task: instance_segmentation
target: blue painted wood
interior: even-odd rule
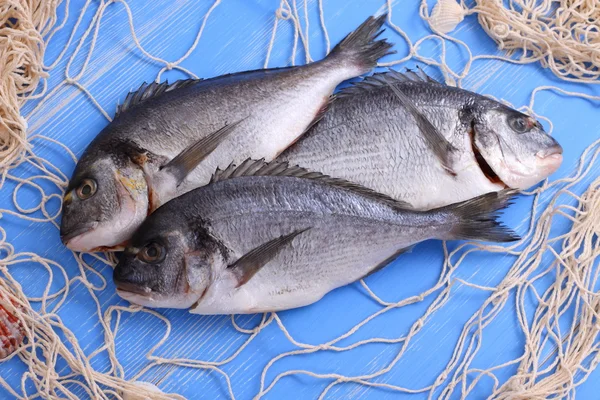
[[[213,13],[196,50],[182,65],[202,77],[263,67],[277,1],[226,0]],[[90,64],[80,81],[111,116],[128,91],[138,87],[141,82],[153,80],[161,66],[145,58],[133,44],[123,3],[114,3],[106,9]],[[489,295],[456,283],[447,304],[433,316],[411,342],[399,363],[388,373],[374,380],[416,389],[430,385],[447,363],[464,324]],[[188,50],[211,2],[179,1],[130,2],[138,37],[147,51],[172,62]],[[379,309],[358,284],[336,290],[314,305],[278,314],[295,340],[311,344],[326,343]],[[182,310],[162,310],[174,325],[169,341],[157,351],[157,355],[219,361],[231,355],[248,338],[234,330],[228,316],[199,317]],[[78,155],[107,122],[82,92],[70,85],[62,88],[29,118],[30,131],[62,141]],[[550,93],[540,94],[535,111],[553,119],[556,136],[565,148],[565,163],[552,179],[571,173],[583,149],[600,135],[597,105],[585,100],[566,98]],[[559,83],[562,88],[598,95],[600,90],[587,85],[562,83],[538,65],[517,66],[493,61],[478,61],[464,83],[466,87],[507,100],[518,105],[526,104],[534,86]],[[421,244],[387,268],[366,279],[374,291],[385,300],[396,301],[420,293],[435,284],[441,270],[442,244],[432,241]],[[305,368],[318,373],[365,374],[381,369],[396,356],[402,344],[370,344],[345,353],[322,352],[278,361],[266,374],[267,385],[282,371]],[[222,368],[231,378],[236,398],[251,399],[259,390],[259,376],[269,360],[282,352],[296,349],[273,322],[235,360]],[[34,251],[65,266],[70,278],[80,273],[71,253],[61,245],[57,229],[49,224],[30,223],[5,214],[0,221],[16,251]],[[117,354],[130,378],[146,364],[145,354],[165,333],[164,323],[146,313],[124,314],[117,340]],[[472,367],[487,368],[520,356],[524,341],[514,316],[514,296],[485,333],[482,347]],[[77,282],[59,314],[67,326],[75,332],[87,355],[103,343],[103,333],[89,292]],[[325,19],[333,45],[370,15],[384,9],[382,0],[325,0]],[[435,294],[421,303],[388,312],[338,344],[347,345],[372,337],[396,338],[405,335],[432,302]],[[178,368],[161,383],[161,388],[193,398],[215,398],[228,396],[224,377],[209,371]],[[502,255],[474,254],[457,270],[456,277],[491,287],[501,281],[514,258]],[[282,379],[266,397],[270,399],[293,398],[316,398],[331,381],[299,375]],[[474,53],[501,54],[470,15],[453,34],[469,43]],[[426,394],[406,395],[344,383],[333,388],[326,398],[426,398]],[[418,16],[418,2],[394,4],[394,21],[416,39],[430,32]],[[41,295],[48,273],[38,265],[28,263],[10,269],[30,295]],[[289,65],[293,30],[285,20],[280,24],[269,66]],[[51,41],[46,54],[47,63],[54,60],[62,49],[84,0],[72,0],[67,27]],[[71,159],[55,145],[36,140],[34,149],[69,175],[75,166]],[[315,1],[309,1],[311,55],[318,60],[325,52]],[[531,199],[521,198],[504,218],[506,223],[524,233]],[[98,270],[109,282],[107,289],[98,294],[103,311],[110,305],[126,304],[115,295],[110,268],[97,264]],[[25,368],[17,359],[0,365],[0,375],[17,387]],[[579,390],[580,398],[590,398],[600,389],[597,371]],[[466,53],[457,46],[449,45],[448,63],[456,69],[465,63]],[[16,184],[8,180],[0,196],[0,208],[14,209],[10,195]],[[33,205],[40,201],[38,194],[26,187],[17,194],[21,205]],[[62,60],[49,78],[50,90],[64,79],[67,59]],[[491,392],[492,380],[483,378],[471,398],[481,398]],[[420,48],[423,55],[439,57],[439,42],[429,41]],[[93,3],[75,37],[80,38],[98,6]],[[142,379],[152,381],[171,371],[163,367],[149,371]],[[400,37],[389,30],[384,34],[396,43],[400,56],[407,50]],[[235,317],[242,326],[251,327],[259,324],[259,316]],[[496,373],[502,383],[516,370],[513,365]],[[100,356],[92,364],[101,371],[107,367],[106,357]],[[163,74],[163,79],[173,80],[185,76],[176,70]],[[32,169],[19,166],[12,174],[30,177]],[[79,71],[85,56],[84,52],[73,62],[72,71]],[[302,63],[305,57],[301,49],[295,61]],[[65,284],[59,275],[53,290]],[[75,40],[66,54],[71,55],[79,40]],[[434,68],[428,70],[433,76],[441,76]],[[25,110],[30,111],[36,103],[30,103]],[[56,211],[58,202],[48,205]],[[9,396],[0,390],[1,399]],[[44,184],[51,193],[56,189]],[[83,48],[89,48],[89,37]],[[64,3],[59,14],[64,16]]]

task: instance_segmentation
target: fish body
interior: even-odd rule
[[[163,205],[145,221],[135,234],[114,272],[114,278],[119,294],[128,301],[151,307],[191,308],[192,313],[211,314],[250,313],[282,310],[314,303],[331,290],[355,281],[384,266],[406,249],[419,242],[430,238],[445,239],[466,238],[503,241],[515,240],[515,234],[496,223],[494,213],[506,205],[509,195],[493,193],[469,202],[431,211],[423,212],[404,209],[402,204],[370,191],[357,189],[351,185],[304,170],[277,163],[261,165],[249,161],[240,167],[243,173],[189,192]]]
[[[342,91],[332,103],[324,118],[314,126],[296,143],[281,154],[278,159],[332,176],[349,180],[409,203],[417,209],[428,209],[466,200],[490,192],[507,188],[526,189],[544,179],[557,169],[562,160],[562,148],[554,139],[545,133],[537,121],[494,100],[469,91],[441,84],[424,75],[406,74],[391,71],[375,75]],[[452,171],[450,173],[425,139],[413,113],[394,93],[392,86],[403,93],[422,114],[443,136],[453,150],[448,156]],[[516,131],[513,127],[524,123],[524,131]]]
[[[148,213],[170,199],[208,182],[216,167],[225,168],[232,162],[240,162],[249,157],[273,159],[292,143],[322,114],[336,86],[343,81],[367,72],[376,65],[378,58],[390,53],[391,45],[384,40],[376,40],[385,19],[385,15],[377,18],[370,18],[341,42],[324,60],[303,66],[251,71],[227,75],[205,80],[179,81],[173,84],[148,84],[128,96],[115,118],[89,145],[78,162],[65,196],[61,233],[63,241],[70,249],[82,251],[117,246],[129,238]],[[164,168],[183,153],[195,147],[200,153],[207,147],[203,141],[213,132],[232,123],[236,129],[217,140],[215,148],[200,157],[196,154],[187,154],[173,170]],[[176,170],[180,172],[177,177],[165,171]]]

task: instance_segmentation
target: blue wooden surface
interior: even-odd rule
[[[277,0],[224,0],[210,17],[197,49],[182,65],[202,77],[263,67]],[[128,91],[137,87],[143,81],[153,81],[161,65],[149,61],[134,47],[123,4],[110,4],[104,16],[90,64],[81,81],[111,116]],[[457,283],[447,304],[428,321],[424,329],[413,339],[401,360],[391,371],[374,380],[416,389],[430,385],[447,363],[464,324],[489,295]],[[129,1],[139,39],[148,52],[172,62],[189,48],[211,1]],[[321,302],[304,308],[278,314],[295,340],[313,344],[326,342],[380,309],[357,283],[331,292]],[[234,353],[247,337],[235,331],[228,316],[199,317],[182,310],[162,311],[174,324],[169,341],[157,351],[157,355],[219,361]],[[72,86],[63,87],[29,118],[30,131],[60,140],[78,155],[107,122],[84,94]],[[537,100],[535,112],[550,117],[555,125],[554,134],[564,146],[564,164],[552,179],[568,175],[574,168],[583,149],[600,135],[597,103],[544,93]],[[531,91],[538,85],[557,84],[566,89],[599,95],[600,90],[583,84],[564,84],[538,65],[519,66],[493,61],[477,61],[463,86],[522,105],[528,102]],[[432,241],[421,244],[387,268],[366,280],[373,290],[384,300],[395,301],[423,292],[437,282],[443,257],[441,243]],[[344,353],[325,352],[280,360],[266,373],[267,386],[280,371],[305,368],[319,373],[366,374],[382,368],[396,356],[402,344],[372,344]],[[259,391],[259,376],[269,360],[282,352],[296,349],[272,323],[233,361],[222,368],[230,375],[236,399],[250,399]],[[16,251],[32,251],[63,264],[72,278],[79,273],[72,254],[61,245],[57,229],[50,224],[30,223],[5,214],[0,221]],[[130,378],[146,364],[144,355],[165,333],[164,323],[146,313],[124,314],[117,339],[117,354]],[[514,294],[502,313],[485,332],[483,346],[472,366],[486,368],[520,356],[524,344],[514,312]],[[60,314],[65,324],[76,333],[87,355],[103,343],[103,333],[90,295],[82,285],[76,282]],[[383,0],[324,0],[325,19],[333,45],[368,16],[384,9]],[[223,376],[206,370],[178,369],[161,383],[161,388],[192,398],[228,396]],[[385,313],[339,345],[347,345],[370,337],[401,337],[422,314],[436,296],[429,296],[424,302]],[[460,267],[455,276],[487,287],[499,284],[514,259],[506,255],[475,254]],[[283,378],[265,398],[316,398],[332,380],[320,380],[301,375]],[[475,54],[500,54],[492,40],[480,29],[474,16],[468,17],[452,35],[467,41]],[[415,40],[430,32],[418,16],[419,1],[395,3],[394,21]],[[337,385],[326,398],[426,398],[426,394],[408,395],[351,384]],[[27,263],[11,269],[30,296],[41,295],[48,273],[38,265]],[[281,22],[269,66],[289,65],[293,32],[288,23]],[[67,27],[51,41],[45,58],[49,63],[61,52],[84,0],[71,1]],[[36,154],[48,158],[70,177],[74,164],[58,146],[35,140]],[[309,1],[311,53],[316,60],[326,54],[315,1]],[[526,230],[530,199],[520,198],[503,220],[523,234]],[[109,267],[96,265],[109,284],[99,296],[103,310],[113,304],[127,304],[116,297]],[[0,376],[17,387],[25,367],[16,360],[0,365]],[[596,371],[578,391],[578,398],[595,398],[600,388],[600,375]],[[456,69],[466,62],[466,53],[454,45],[449,46],[448,63]],[[14,208],[10,196],[15,184],[9,180],[0,193],[0,208]],[[18,193],[20,205],[37,205],[40,196],[26,187]],[[387,57],[386,62],[404,55],[406,48],[400,37],[389,30],[384,34],[397,44],[398,55]],[[48,83],[51,89],[63,80],[67,58],[52,73]],[[481,398],[490,393],[493,381],[483,378],[471,398]],[[420,51],[426,55],[439,56],[438,42],[426,42]],[[260,316],[244,316],[235,319],[246,328],[257,325]],[[94,2],[75,38],[80,38],[98,6]],[[150,370],[142,379],[152,381],[165,374],[168,368]],[[516,365],[499,371],[496,375],[504,382],[516,369]],[[18,176],[29,176],[34,172],[23,165],[12,172]],[[162,78],[172,80],[184,77],[179,71],[169,71]],[[93,365],[100,370],[106,369],[106,358],[98,357]],[[84,52],[73,62],[72,71],[78,71],[84,58]],[[55,289],[65,284],[61,276],[55,276]],[[296,62],[303,63],[305,54],[300,49]],[[56,200],[49,205],[55,212],[59,205]],[[439,72],[429,68],[430,74],[439,77]],[[400,67],[416,65],[413,60]],[[66,54],[72,54],[76,40]],[[0,399],[9,396],[0,390]],[[64,3],[58,15],[64,16]]]

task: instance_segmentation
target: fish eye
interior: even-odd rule
[[[521,116],[517,116],[517,117],[512,118],[509,120],[509,124],[513,130],[517,132],[518,133],[524,133],[528,131],[532,128],[533,124],[532,125],[528,117]]]
[[[85,179],[85,181],[84,179],[78,188],[77,187],[76,193],[79,199],[84,200],[85,200],[91,197],[96,193],[97,187],[95,180],[91,179]]]
[[[160,262],[164,259],[166,251],[165,251],[164,247],[155,242],[152,242],[144,247],[138,254],[138,257],[143,261],[147,263],[156,263]]]

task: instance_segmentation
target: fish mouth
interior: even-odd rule
[[[563,148],[558,144],[547,149],[540,151],[536,154],[536,159],[538,166],[549,173],[553,173],[559,168],[562,163],[563,159]]]
[[[491,183],[503,185],[504,187],[508,187],[496,173],[484,158],[475,142],[475,128],[471,127],[469,131],[470,142],[473,154],[478,165],[481,171],[484,175]]]
[[[117,292],[120,296],[125,298],[129,296],[126,295],[134,295],[149,296],[152,291],[149,287],[141,287],[137,285],[131,283],[125,282],[115,282]]]
[[[127,248],[129,244],[129,240],[125,240],[124,242],[111,246],[99,246],[91,249],[87,252],[119,252],[123,251]]]
[[[94,221],[93,223],[76,229],[74,229],[65,233],[61,233],[60,237],[63,244],[67,247],[69,247],[69,242],[73,239],[84,234],[89,232],[93,230],[98,226],[98,222]]]

